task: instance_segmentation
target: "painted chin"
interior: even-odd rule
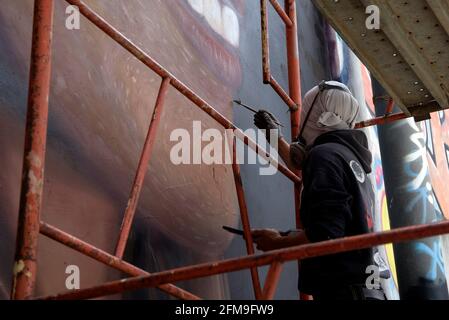
[[[209,68],[215,75],[219,79],[229,86],[236,88],[240,86],[241,80],[241,69],[238,52],[240,35],[239,16],[238,12],[230,2],[225,0],[176,0],[176,5],[170,6],[171,10],[175,11],[183,33],[199,53]]]

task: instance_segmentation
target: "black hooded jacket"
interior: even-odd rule
[[[316,242],[367,233],[373,230],[373,188],[367,175],[371,172],[372,155],[368,148],[367,136],[361,131],[355,130],[337,130],[320,135],[315,141],[304,164],[303,175],[303,187],[301,207],[301,220],[307,236],[310,242]],[[349,252],[302,260],[300,272],[299,287],[300,291],[311,294],[339,285],[364,284],[369,274],[365,273],[367,266],[374,264],[372,249],[364,249]]]

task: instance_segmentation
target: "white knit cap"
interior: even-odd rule
[[[343,129],[353,129],[360,108],[358,102],[352,95],[347,87],[342,83],[335,81],[326,81],[327,84],[343,88],[345,91],[334,89],[327,89],[320,93],[316,100],[306,124],[302,136],[308,145],[312,144],[318,136],[326,132]],[[301,115],[301,129],[304,124],[304,120],[311,107],[314,99],[319,91],[319,86],[316,86],[307,92],[303,100]]]

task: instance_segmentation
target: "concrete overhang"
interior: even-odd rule
[[[422,118],[431,112],[449,108],[449,0],[313,0],[318,9],[375,77],[384,87],[395,102],[406,114]],[[370,15],[366,12],[366,8],[371,5],[379,7],[380,29],[368,29],[366,23],[367,19]]]

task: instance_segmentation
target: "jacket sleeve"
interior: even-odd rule
[[[352,196],[348,186],[345,168],[343,160],[331,152],[326,152],[312,152],[309,157],[307,167],[304,173],[304,183],[303,196],[304,212],[301,213],[306,234],[310,242],[315,242],[344,237],[346,234],[346,225],[352,218],[351,206],[352,200]]]

